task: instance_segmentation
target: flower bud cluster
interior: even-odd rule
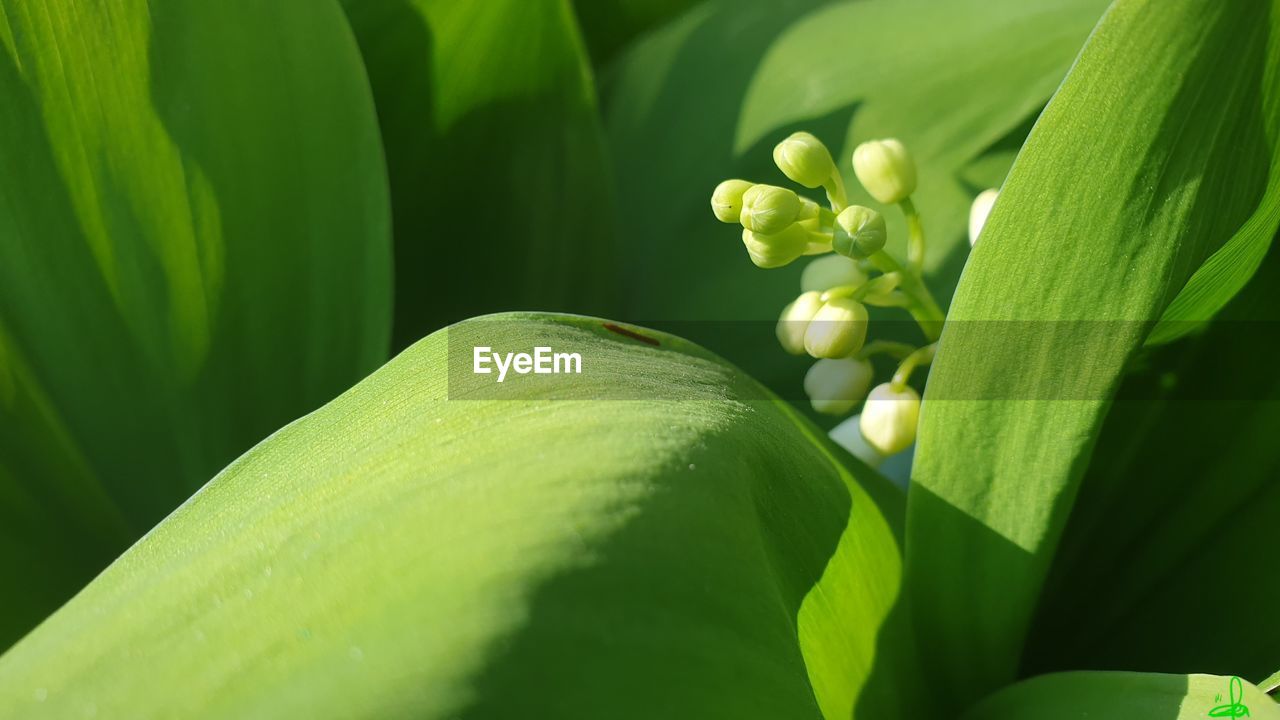
[[[742,226],[742,241],[752,262],[762,268],[781,268],[806,255],[821,255],[803,269],[800,294],[784,308],[776,326],[777,339],[786,352],[816,358],[802,384],[816,412],[843,416],[866,402],[858,422],[864,447],[882,455],[897,453],[912,445],[921,402],[916,391],[898,379],[872,388],[875,372],[868,356],[884,348],[867,347],[869,315],[866,304],[933,310],[931,317],[942,318],[922,282],[918,262],[904,267],[885,253],[888,231],[884,217],[876,210],[847,203],[843,178],[828,148],[812,134],[797,131],[774,147],[773,160],[784,176],[805,189],[825,188],[830,210],[788,188],[734,179],[723,181],[712,193],[711,206],[717,220]],[[894,138],[861,143],[852,154],[852,171],[870,196],[883,204],[898,204],[908,216],[908,259],[923,253],[923,235],[910,197],[917,184],[915,163],[903,144]],[[904,362],[898,374],[908,379],[922,352],[931,360],[933,346],[918,349],[891,342]]]

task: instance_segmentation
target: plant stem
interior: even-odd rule
[[[908,265],[915,274],[922,275],[925,253],[925,240],[922,220],[910,196],[899,203],[907,224],[908,231],[907,246],[907,255]]]
[[[896,259],[881,249],[869,257],[873,265],[886,274],[896,272],[901,274],[901,291],[911,300],[907,309],[916,320],[929,342],[936,342],[940,336],[945,315],[923,282],[918,272],[907,272]]]
[[[826,191],[833,212],[838,214],[848,206],[847,195],[843,179],[839,171],[835,171],[832,175],[830,180],[823,186]]]
[[[920,348],[912,353],[901,362],[891,381],[891,388],[900,393],[910,380],[911,375],[917,366],[928,366],[932,361],[936,353],[937,343],[935,342]]]

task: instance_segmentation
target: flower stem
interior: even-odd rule
[[[923,282],[918,272],[907,272],[896,259],[882,249],[871,256],[870,260],[875,267],[886,274],[896,272],[902,275],[900,290],[910,300],[907,309],[920,326],[927,339],[931,342],[936,342],[940,336],[945,315]]]
[[[907,197],[899,203],[907,224],[908,231],[907,246],[907,255],[908,265],[915,274],[922,275],[925,253],[925,237],[921,218],[910,197]]]
[[[937,343],[935,342],[920,348],[909,355],[901,362],[890,383],[892,389],[898,393],[909,383],[912,372],[919,366],[926,366],[931,363],[936,353]]]
[[[832,173],[831,178],[824,185],[832,211],[837,214],[848,206],[847,194],[841,173],[837,171]]]

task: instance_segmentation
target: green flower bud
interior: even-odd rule
[[[988,189],[979,194],[974,200],[971,206],[969,218],[969,238],[971,246],[975,245],[997,198],[999,194],[998,190]]]
[[[857,259],[866,258],[883,248],[886,242],[887,232],[885,220],[881,214],[869,208],[854,205],[845,209],[837,216],[834,226],[833,249],[842,255]]]
[[[747,181],[735,179],[722,181],[715,189],[711,199],[711,207],[717,219],[725,223],[739,223],[743,202],[743,195],[754,185]]]
[[[835,164],[827,147],[812,134],[805,132],[796,132],[778,144],[773,151],[774,161],[781,171],[792,181],[809,188],[818,188],[829,180],[836,171]]]
[[[872,197],[883,204],[895,204],[909,197],[917,187],[916,168],[910,155],[902,143],[894,138],[866,142],[856,148],[853,155],[853,166],[857,178]]]
[[[804,197],[799,197],[801,208],[796,218],[796,222],[815,221],[815,226],[820,225],[821,215],[821,207],[816,202]]]
[[[803,292],[814,291],[822,291],[841,286],[859,286],[867,281],[867,276],[855,260],[839,255],[826,255],[808,263],[801,275],[801,288]]]
[[[842,359],[822,359],[817,361],[805,375],[804,388],[815,411],[826,414],[841,415],[849,412],[865,397],[873,379],[874,371],[869,360],[846,358]]]
[[[809,324],[813,317],[824,304],[820,297],[821,293],[815,291],[804,293],[784,308],[776,327],[776,335],[783,348],[791,355],[805,355],[804,337]]]
[[[883,455],[892,455],[907,449],[915,440],[921,404],[919,395],[913,388],[906,386],[896,391],[889,382],[878,386],[872,390],[863,409],[860,422],[860,429],[868,444]]]
[[[758,267],[768,269],[782,267],[792,262],[804,254],[808,246],[809,233],[798,224],[792,224],[781,232],[769,235],[744,229],[742,235],[743,242],[753,263]]]
[[[809,355],[818,358],[841,358],[849,356],[861,349],[866,337],[868,314],[866,308],[860,303],[850,298],[834,298],[824,304],[814,316],[806,329],[804,346]]]
[[[739,219],[744,228],[756,233],[771,234],[780,233],[795,222],[802,208],[799,196],[792,190],[774,186],[759,184],[751,187],[743,194],[742,205]]]

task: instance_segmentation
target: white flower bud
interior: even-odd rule
[[[739,223],[744,193],[751,188],[753,184],[747,181],[735,179],[722,181],[715,189],[711,199],[711,206],[717,219],[725,223]]]
[[[866,338],[868,315],[866,308],[860,303],[850,298],[834,298],[823,305],[813,318],[806,329],[804,345],[807,353],[816,358],[844,358],[860,350]]]
[[[792,190],[774,186],[759,184],[751,187],[744,193],[739,220],[744,228],[753,232],[770,235],[780,233],[795,222],[802,208],[799,196]]]
[[[863,143],[856,148],[853,155],[853,166],[857,178],[872,197],[883,204],[895,204],[907,198],[915,191],[917,183],[915,165],[904,145],[896,139],[884,139]]]
[[[812,134],[805,132],[796,132],[778,144],[773,151],[774,161],[781,171],[792,181],[809,188],[817,188],[830,180],[836,169],[832,156],[826,146]]]
[[[802,292],[815,291],[823,291],[840,286],[859,286],[867,281],[867,275],[853,259],[839,255],[825,255],[808,263],[801,274],[801,288]]]
[[[865,397],[872,381],[874,373],[871,362],[861,359],[846,358],[842,359],[820,359],[808,371],[804,380],[804,388],[815,411],[826,414],[841,415],[849,412]]]
[[[814,291],[804,293],[784,308],[776,327],[776,335],[783,348],[789,353],[795,355],[805,355],[804,337],[809,324],[813,317],[823,305],[820,292]]]
[[[832,249],[839,254],[853,258],[866,258],[883,248],[887,238],[886,224],[882,215],[873,209],[855,205],[846,208],[838,215],[834,224]]]
[[[988,189],[979,194],[972,203],[969,216],[969,239],[971,246],[975,245],[999,194],[997,189]]]
[[[912,387],[904,386],[901,391],[896,391],[890,383],[883,383],[872,390],[864,406],[860,422],[860,429],[868,444],[882,454],[888,456],[902,451],[911,446],[915,439],[921,403],[918,393]]]
[[[809,233],[798,224],[793,224],[777,234],[768,235],[744,229],[742,235],[743,242],[753,263],[760,268],[769,269],[785,266],[803,255],[808,246]]]

